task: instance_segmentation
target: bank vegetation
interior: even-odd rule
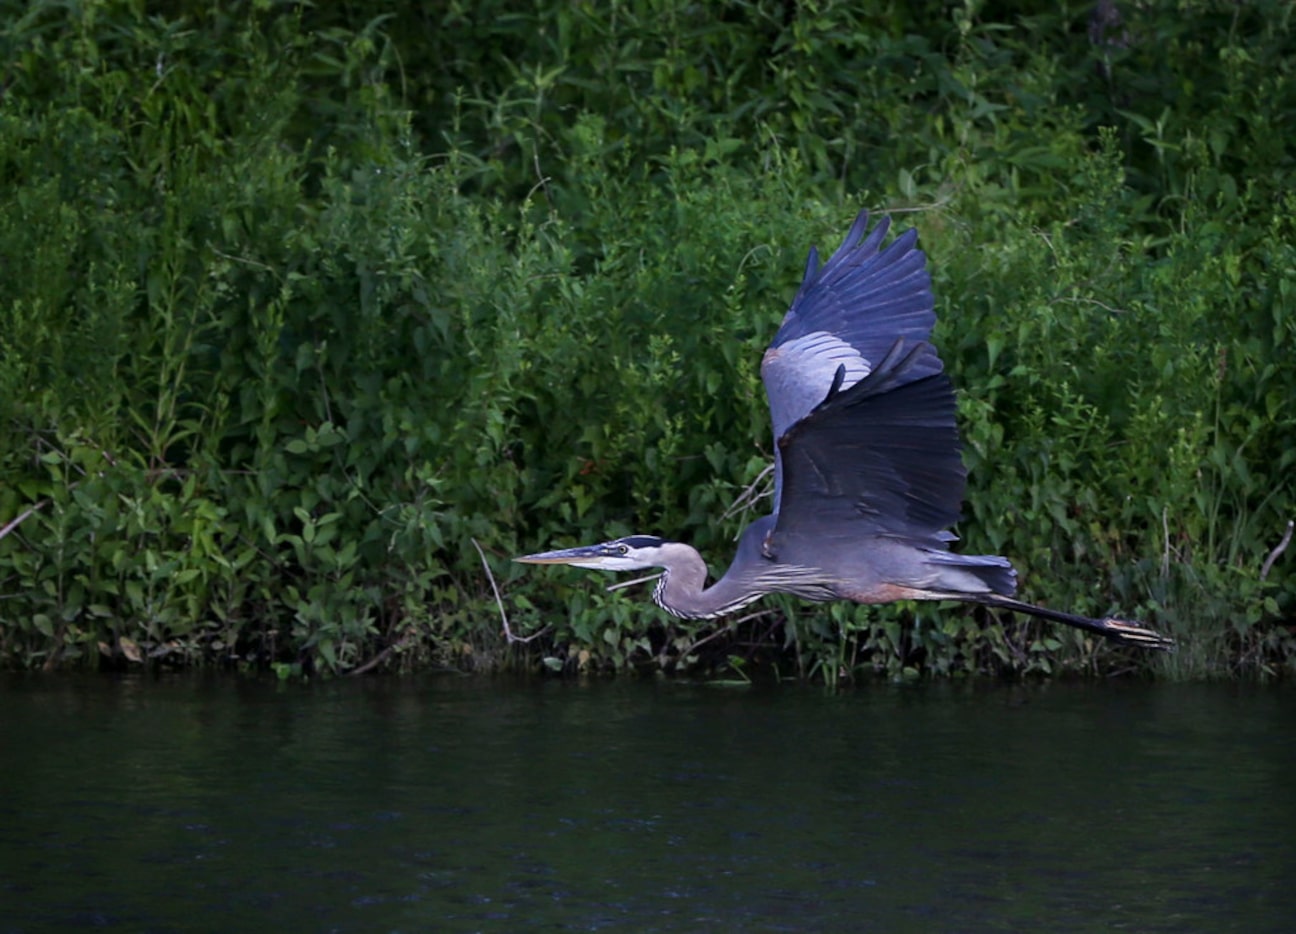
[[[8,667],[215,666],[309,674],[428,668],[777,673],[830,681],[863,676],[1143,672],[1174,678],[1290,675],[1296,662],[1296,549],[1284,550],[1296,512],[1296,51],[1290,2],[994,4],[637,0],[621,2],[384,4],[0,2],[0,25],[0,664]],[[1013,557],[1026,599],[1089,614],[1135,617],[1176,637],[1178,652],[1151,658],[1093,642],[1082,634],[961,606],[816,606],[775,598],[726,623],[680,623],[586,572],[524,569],[510,555],[640,531],[688,540],[721,568],[747,515],[726,512],[770,461],[771,437],[757,363],[799,281],[807,247],[833,248],[860,206],[918,228],[931,265],[940,319],[934,337],[956,384],[970,478],[960,548]]]

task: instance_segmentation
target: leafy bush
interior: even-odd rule
[[[139,4],[109,1],[76,5],[1,3],[0,218],[0,657],[9,665],[164,663],[274,666],[284,674],[410,666],[748,669],[756,662],[831,682],[861,674],[1156,670],[1182,677],[1280,673],[1293,667],[1291,556],[1277,548],[1296,506],[1292,481],[1296,251],[1293,222],[1291,26],[1278,3],[1162,9],[1109,4],[1047,13],[925,3],[879,13],[848,4],[626,2],[400,8],[257,2],[146,15]],[[958,386],[971,480],[961,532],[967,550],[1013,556],[1028,600],[1139,617],[1176,635],[1182,649],[1169,659],[1135,658],[1080,636],[962,608],[810,606],[777,597],[728,629],[675,622],[578,572],[527,573],[506,556],[543,546],[656,530],[692,542],[721,566],[745,517],[724,513],[767,464],[772,439],[756,365],[798,280],[807,245],[834,246],[860,203],[918,225],[933,268],[941,318],[935,337]],[[485,550],[509,620],[505,634],[475,543]]]

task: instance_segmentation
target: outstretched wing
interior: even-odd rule
[[[893,535],[937,545],[951,538],[944,530],[958,520],[966,479],[955,418],[955,395],[931,344],[898,341],[869,374],[849,388],[828,393],[826,399],[779,438],[778,447],[783,469],[782,499],[770,547],[777,554],[780,536]]]
[[[810,250],[803,282],[762,362],[761,373],[768,397],[776,442],[775,513],[782,511],[784,473],[781,438],[825,399],[831,389],[844,393],[867,376],[900,338],[912,346],[928,341],[935,318],[930,278],[926,270],[924,254],[916,247],[917,231],[910,229],[883,250],[879,247],[891,224],[886,217],[865,237],[869,213],[861,212],[840,247],[820,269],[817,250]],[[941,372],[943,366],[933,350],[912,360],[900,378],[912,382]]]

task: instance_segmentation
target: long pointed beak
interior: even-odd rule
[[[536,564],[557,564],[578,565],[583,562],[587,562],[597,560],[606,556],[603,545],[591,545],[514,557],[514,562]]]

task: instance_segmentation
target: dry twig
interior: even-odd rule
[[[617,582],[606,587],[606,592],[611,592],[639,584],[655,580],[661,577],[664,572],[644,576],[629,580]]]
[[[525,644],[530,642],[547,632],[550,627],[547,626],[527,637],[518,637],[513,634],[506,614],[501,595],[483,551],[474,537],[471,541],[479,555],[491,586],[500,612],[505,636],[509,644],[519,643]]]
[[[770,462],[740,494],[722,515],[722,519],[727,519],[744,510],[752,507],[761,499],[772,495],[772,490],[765,490],[758,492],[757,489],[774,469],[774,464]]]
[[[733,632],[743,623],[756,619],[776,614],[776,609],[766,609],[747,614],[743,616],[703,638],[693,643],[681,653],[681,657],[686,657],[692,654],[701,646],[722,635]]]
[[[394,653],[406,647],[414,637],[411,633],[385,648],[367,662],[350,671],[349,676],[357,676],[366,673],[382,663]]]
[[[48,504],[50,500],[44,500],[29,508],[14,519],[0,528],[0,539],[4,538],[20,524],[36,512]]]
[[[1288,520],[1285,532],[1279,543],[1268,555],[1262,565],[1259,576],[1260,581],[1265,581],[1274,563],[1287,548],[1293,536],[1293,529],[1296,524],[1293,520]]]

